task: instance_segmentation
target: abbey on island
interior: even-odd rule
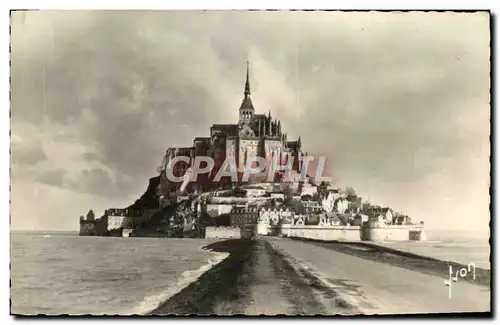
[[[213,124],[210,129],[210,137],[195,137],[192,146],[186,147],[172,147],[168,148],[159,169],[160,174],[163,175],[165,194],[170,193],[179,189],[180,184],[173,184],[165,179],[165,171],[171,167],[175,176],[182,176],[193,163],[197,156],[211,157],[215,162],[214,173],[220,168],[227,157],[234,157],[238,173],[242,173],[245,167],[249,157],[261,157],[265,159],[267,167],[275,160],[291,164],[293,170],[299,172],[300,168],[301,157],[307,154],[302,151],[301,138],[290,142],[283,128],[281,121],[272,117],[270,110],[267,114],[257,114],[251,99],[250,78],[248,62],[247,61],[246,79],[243,99],[239,108],[239,119],[237,124]],[[189,157],[189,162],[177,162],[174,167],[170,163],[175,156],[184,156]]]
[[[210,137],[195,137],[191,147],[168,147],[159,170],[159,175],[150,179],[148,187],[143,195],[131,205],[124,209],[107,209],[102,217],[95,219],[91,210],[86,218],[80,216],[80,234],[102,236],[164,236],[169,237],[194,235],[209,238],[252,238],[256,236],[272,235],[320,240],[425,240],[424,223],[414,224],[408,216],[395,212],[390,208],[364,203],[354,190],[336,188],[327,181],[321,181],[322,167],[320,157],[315,176],[306,175],[309,157],[302,149],[300,137],[294,141],[289,141],[280,121],[272,118],[271,114],[257,114],[251,99],[249,68],[247,64],[244,96],[239,109],[238,124],[213,124],[210,129]],[[258,177],[250,181],[243,179],[249,169],[259,169],[265,167],[264,174],[281,177],[263,180]],[[225,169],[226,159],[230,157],[235,171],[229,171],[238,178],[231,177],[223,179],[217,177],[220,171]],[[301,178],[287,178],[286,173],[276,173],[276,162],[292,173],[300,174]],[[203,176],[192,171],[201,167],[202,161],[214,163]],[[251,166],[255,158],[259,158],[259,168]],[[195,179],[189,176],[196,174]]]

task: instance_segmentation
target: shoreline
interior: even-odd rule
[[[243,266],[245,259],[250,256],[253,244],[252,240],[241,240],[231,239],[210,244],[203,247],[204,250],[229,253],[229,256],[204,273],[196,280],[145,315],[182,315],[182,316],[194,314],[199,315],[213,315],[214,305],[218,299],[234,295],[236,287],[237,277]]]
[[[220,252],[229,252],[229,256],[221,262],[203,274],[195,281],[173,296],[168,299],[158,307],[146,314],[150,316],[187,315],[254,315],[312,315],[359,314],[360,310],[343,299],[331,288],[322,284],[313,274],[303,270],[299,272],[290,262],[288,257],[277,251],[267,241],[257,240],[231,239],[208,245],[203,249]]]
[[[336,289],[324,284],[315,274],[313,270],[298,269],[293,263],[293,257],[283,253],[265,240],[253,239],[229,239],[206,245],[202,249],[218,252],[230,253],[228,257],[199,276],[196,280],[149,312],[145,315],[183,315],[346,315],[364,315],[362,306],[355,305],[348,300]],[[463,265],[397,250],[370,243],[338,242],[325,242],[299,238],[283,239],[284,240],[301,241],[360,258],[443,278],[447,275],[448,265],[453,265],[454,270]],[[468,281],[477,285],[489,286],[491,281],[490,271],[476,267],[476,281]],[[357,245],[364,249],[352,248]]]
[[[462,268],[467,268],[466,264],[450,261],[446,261],[435,258],[388,247],[369,242],[359,242],[325,241],[295,237],[289,237],[290,240],[306,242],[332,250],[370,260],[420,272],[426,274],[444,277],[448,276],[448,269],[451,264],[454,271],[460,270]],[[478,285],[491,286],[491,270],[475,267],[476,279],[474,280],[470,277],[461,278],[461,281],[466,281]],[[361,249],[352,248],[356,246],[365,248]]]

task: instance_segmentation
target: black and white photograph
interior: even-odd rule
[[[199,315],[222,316],[307,316],[462,315],[483,316],[492,314],[491,131],[491,12],[485,11],[173,10],[46,10],[10,10],[10,314],[16,316],[178,316]]]

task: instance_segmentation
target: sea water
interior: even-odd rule
[[[196,279],[204,272],[228,255],[200,249],[215,240],[190,239],[140,238],[86,237],[65,233],[11,233],[11,313],[16,314],[68,314],[72,315],[91,314],[142,314],[151,310]]]
[[[143,314],[153,309],[196,279],[204,272],[227,256],[226,254],[205,251],[200,248],[217,240],[189,239],[141,238],[82,237],[75,234],[53,233],[11,233],[11,311],[15,314],[69,314],[73,315],[90,314]],[[489,256],[489,234],[480,234],[468,232],[439,232],[427,231],[428,240],[420,242],[384,242],[387,246],[448,261],[467,263],[475,263],[477,267],[490,269]]]

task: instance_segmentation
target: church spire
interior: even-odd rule
[[[246,77],[245,90],[244,94],[247,99],[250,94],[250,90],[249,73],[249,61],[247,61],[247,72]]]
[[[240,121],[244,120],[249,121],[253,118],[254,110],[254,109],[250,96],[250,92],[249,71],[249,63],[247,60],[247,70],[245,88],[244,97],[241,104],[240,109]]]

